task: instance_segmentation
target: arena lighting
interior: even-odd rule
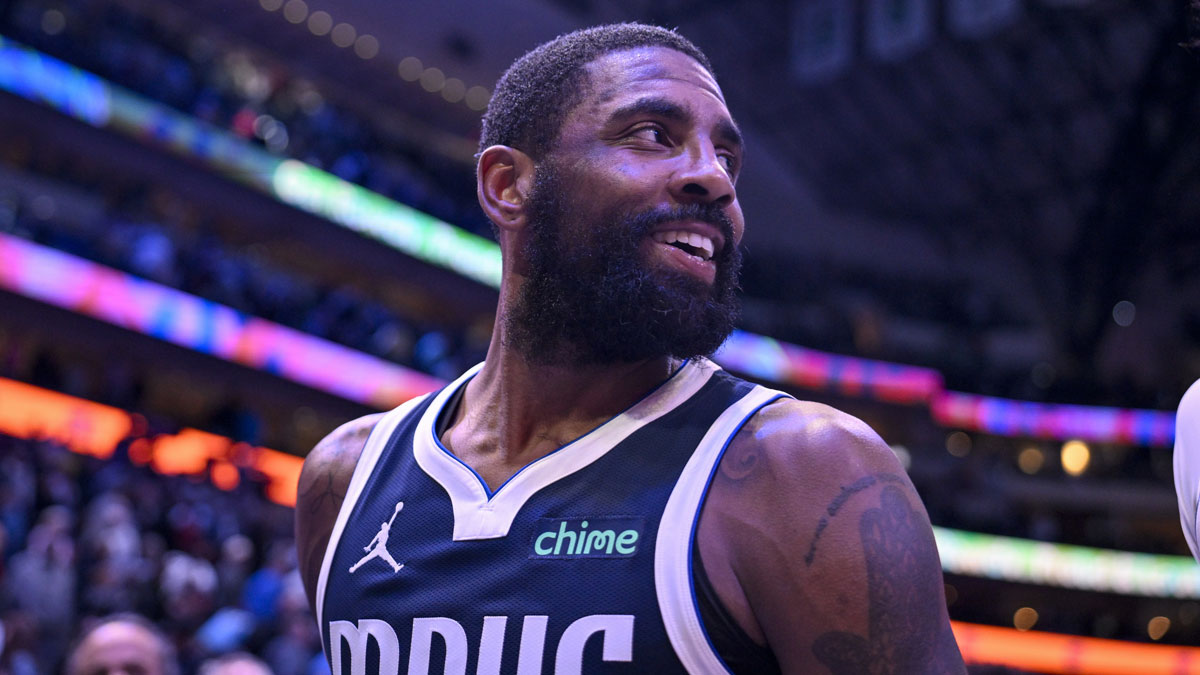
[[[369,60],[378,55],[380,47],[377,38],[369,34],[363,34],[356,39],[353,46],[356,55],[363,60]]]
[[[1092,673],[1096,675],[1162,675],[1200,674],[1200,649],[1174,646],[1142,644],[957,622],[951,624],[964,659],[971,665],[994,664],[1046,673]],[[294,507],[301,464],[299,457],[234,441],[226,437],[186,428],[177,434],[164,434],[135,439],[129,446],[130,460],[164,474],[206,475],[223,490],[236,487],[240,469],[252,469],[267,479],[266,497],[280,504]],[[107,406],[0,378],[0,433],[27,439],[53,439],[71,450],[103,458],[111,457],[116,444],[134,427],[132,414]],[[1152,620],[1147,631],[1167,630],[1162,621]],[[113,432],[113,421],[123,431],[119,436]],[[108,431],[98,435],[90,432],[101,427]],[[99,440],[112,444],[103,448]]]
[[[336,25],[331,32],[331,41],[337,46],[341,48],[347,48],[354,44],[357,37],[357,31],[353,25],[344,22]]]
[[[467,90],[465,96],[465,101],[472,110],[481,111],[485,110],[489,102],[491,94],[486,88],[476,85]]]
[[[0,377],[0,433],[19,438],[55,441],[74,452],[104,459],[110,458],[119,442],[129,437],[134,428],[134,415],[119,409]],[[294,456],[269,449],[235,443],[230,439],[194,429],[185,428],[176,434],[162,434],[134,440],[130,447],[130,459],[164,474],[202,474],[210,468],[225,479],[223,489],[232,489],[237,483],[236,469],[231,482],[227,469],[234,465],[256,470],[267,478],[267,496],[279,504],[294,506],[301,462]]]
[[[0,37],[0,87],[88,122],[155,143],[178,154],[205,162],[221,173],[292,206],[324,218],[425,261],[493,287],[499,287],[501,265],[498,245],[293,159],[282,161],[227,132],[149,101],[80,70]],[[715,358],[726,367],[763,380],[850,396],[869,396],[885,402],[930,405],[934,420],[942,426],[1005,436],[1057,440],[1080,439],[1086,441],[1168,447],[1174,442],[1174,413],[1162,411],[1035,403],[946,391],[940,373],[930,369],[820,352],[737,330]],[[474,86],[465,93],[468,106],[486,108],[488,91]],[[409,66],[421,70],[419,60],[400,62]]]
[[[445,84],[446,78],[443,72],[439,68],[433,67],[426,68],[419,79],[420,85],[427,91],[432,93],[440,91]]]
[[[952,629],[965,660],[971,665],[993,664],[1034,672],[1051,674],[1124,675],[1200,675],[1200,648],[1147,644],[1035,631],[1021,632],[1013,629],[952,621]]]
[[[1065,472],[1072,476],[1078,476],[1085,472],[1090,463],[1091,455],[1089,447],[1081,441],[1072,439],[1065,442],[1061,449],[1061,463]]]
[[[286,20],[294,24],[299,24],[305,21],[308,14],[308,8],[306,3],[302,0],[288,0],[283,9],[283,13]]]
[[[498,245],[491,241],[452,226],[424,213],[403,205],[325,172],[295,160],[286,160],[277,164],[272,173],[271,192],[280,200],[295,207],[326,218],[432,264],[453,270],[470,278],[495,288],[499,287],[501,264]]]
[[[446,81],[441,92],[443,98],[452,103],[456,103],[460,101],[465,97],[466,87],[462,81],[456,78],[449,78]]]
[[[980,534],[937,527],[933,528],[944,571],[961,575],[1094,591],[1156,597],[1200,598],[1200,569],[1191,558],[1130,553]],[[0,433],[22,438],[51,438],[77,452],[103,458],[109,457],[117,444],[134,430],[133,415],[118,409],[6,379],[0,377]],[[210,462],[243,462],[235,452],[230,459],[232,440],[194,430],[185,430],[179,434],[159,436],[130,450],[131,457],[138,457],[164,473],[201,473]],[[293,506],[301,458],[271,450],[252,454],[256,463],[245,464],[279,480],[273,494],[291,496],[278,502]]]
[[[1136,553],[990,535],[933,527],[943,570],[948,573],[1022,583],[1128,595],[1182,599],[1200,599],[1200,566],[1190,557]]]
[[[1039,618],[1038,612],[1034,609],[1030,607],[1022,607],[1014,613],[1013,620],[1014,627],[1019,631],[1026,632],[1032,629],[1036,624]]]
[[[224,359],[263,370],[382,410],[441,386],[440,380],[276,324],[239,314],[232,309],[26,241],[0,234],[0,288]],[[952,573],[1079,589],[1161,597],[1200,598],[1200,569],[1190,558],[1129,553],[999,537],[935,528],[944,570]],[[29,436],[48,428],[71,428],[88,441],[81,446],[90,454],[102,455],[129,431],[119,413],[43,418],[39,410],[64,410],[62,403],[32,395],[0,398],[0,422],[12,435]]]
[[[1065,441],[1075,439],[1085,441],[1166,447],[1170,447],[1174,439],[1174,414],[1170,412],[1140,409],[1126,409],[1096,406],[1039,403],[942,390],[928,402],[935,421],[942,425],[984,432],[995,435]]]
[[[457,228],[434,217],[299,162],[279,159],[229,132],[187,116],[0,36],[0,88],[53,108],[98,127],[107,127],[141,141],[154,143],[180,155],[201,160],[228,177],[301,210],[307,211],[381,242],[425,262],[451,270],[483,284],[499,288],[501,264],[497,243]]]
[[[1024,473],[1030,475],[1036,474],[1044,466],[1045,458],[1044,454],[1039,447],[1032,446],[1027,446],[1020,451],[1017,458],[1017,463],[1020,470]]]
[[[307,25],[311,33],[316,36],[323,36],[329,33],[332,28],[332,20],[331,15],[324,11],[317,11],[308,16]]]
[[[424,65],[416,56],[408,56],[401,60],[397,67],[397,71],[400,77],[405,80],[411,82],[416,82],[424,71]]]
[[[442,386],[440,380],[405,367],[262,319],[247,316],[227,307],[8,235],[0,234],[0,288],[207,354],[265,371],[353,401],[384,409]]]
[[[1171,623],[1170,619],[1164,616],[1155,616],[1148,622],[1147,629],[1147,634],[1151,639],[1156,641],[1161,640],[1170,629]]]

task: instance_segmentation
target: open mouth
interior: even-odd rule
[[[712,259],[714,251],[714,244],[711,238],[697,233],[677,230],[655,232],[652,238],[657,242],[672,246],[702,260],[707,261]]]

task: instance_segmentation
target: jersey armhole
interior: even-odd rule
[[[686,670],[691,673],[732,673],[717,651],[701,620],[695,589],[691,560],[700,513],[712,478],[730,442],[746,422],[764,406],[788,395],[761,386],[757,386],[717,418],[687,463],[669,498],[662,517],[656,541],[655,560],[655,584],[660,612],[673,649]]]
[[[376,465],[399,423],[407,417],[414,407],[420,404],[429,394],[425,394],[404,403],[386,414],[370,432],[355,466],[347,491],[340,508],[323,557],[316,590],[315,612],[323,650],[326,648],[327,637],[324,631],[324,605],[330,568],[342,534],[362,492]]]

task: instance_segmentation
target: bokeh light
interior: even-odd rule
[[[1037,473],[1043,468],[1045,461],[1045,456],[1041,449],[1034,446],[1028,446],[1021,450],[1017,458],[1018,466],[1023,473],[1031,475]]]
[[[1039,618],[1038,612],[1034,609],[1030,607],[1022,607],[1015,612],[1013,616],[1013,624],[1016,629],[1020,631],[1027,631],[1032,629],[1036,624]]]
[[[407,81],[414,82],[418,80],[424,71],[424,66],[420,59],[414,56],[410,56],[403,59],[399,62],[397,70],[400,77]]]
[[[286,20],[294,24],[299,24],[305,21],[308,15],[308,5],[302,0],[289,0],[283,7],[283,13]]]
[[[343,48],[347,48],[354,44],[357,37],[357,31],[352,25],[343,22],[336,25],[331,32],[331,39],[336,46]]]
[[[1077,476],[1085,472],[1090,462],[1091,456],[1090,449],[1087,444],[1079,440],[1070,440],[1063,444],[1061,452],[1061,461],[1064,471],[1070,475]]]
[[[947,435],[945,445],[947,452],[956,457],[965,457],[970,453],[972,446],[971,438],[965,433],[961,431],[955,431]]]
[[[1147,629],[1147,633],[1151,640],[1157,641],[1162,639],[1170,629],[1171,623],[1170,619],[1164,616],[1155,616],[1148,622]]]
[[[318,36],[322,36],[328,34],[332,28],[333,22],[331,15],[324,11],[315,11],[309,17],[307,23],[309,29],[311,33]]]

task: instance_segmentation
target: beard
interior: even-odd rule
[[[534,363],[562,366],[630,362],[665,356],[684,358],[712,355],[733,330],[739,307],[736,294],[742,257],[733,240],[733,223],[720,207],[712,204],[696,204],[634,211],[618,206],[584,222],[568,197],[581,194],[564,180],[548,162],[539,168],[530,197],[529,225],[531,232],[523,251],[527,266],[525,282],[505,319],[506,343]],[[726,245],[713,256],[717,272],[711,285],[678,270],[649,266],[641,246],[658,225],[682,221],[706,222],[721,229]]]

